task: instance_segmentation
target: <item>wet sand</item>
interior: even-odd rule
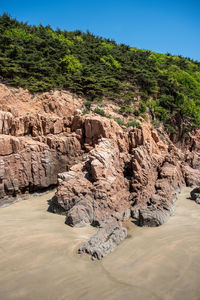
[[[53,192],[21,201],[0,209],[0,300],[17,299],[36,299],[41,300],[46,299],[50,300],[68,299],[72,300],[81,299],[87,300],[110,299],[132,299],[136,300],[153,299],[186,300],[190,299],[199,300],[200,296],[200,206],[194,202],[186,199],[189,195],[189,189],[184,189],[176,203],[176,209],[174,214],[167,223],[160,227],[154,228],[140,228],[130,222],[127,224],[129,228],[129,237],[112,253],[101,261],[92,261],[86,256],[80,256],[75,253],[79,245],[97,230],[89,226],[84,228],[71,228],[64,224],[65,217],[47,212],[48,205],[47,201],[53,196]]]

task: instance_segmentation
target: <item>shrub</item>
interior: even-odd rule
[[[128,114],[131,114],[133,112],[132,107],[131,105],[123,104],[121,108],[120,107],[120,112]]]
[[[85,101],[84,104],[87,109],[88,110],[89,110],[92,103],[92,101]]]
[[[105,114],[104,110],[97,107],[97,108],[94,109],[93,112],[102,116],[105,116]]]
[[[124,120],[122,120],[118,117],[113,117],[113,118],[120,126],[124,126],[126,124],[122,121]]]
[[[169,119],[170,118],[170,114],[168,110],[160,106],[156,106],[154,110],[157,118],[158,118],[162,121],[165,121]]]
[[[82,67],[82,65],[78,59],[73,55],[68,54],[64,56],[65,57],[60,60],[60,61],[66,65],[67,69],[73,73],[77,73],[77,72],[81,71]]]
[[[137,118],[139,115],[140,114],[138,110],[134,110],[134,114]]]
[[[90,112],[89,111],[88,109],[84,109],[82,112],[82,115],[85,115]]]
[[[136,121],[129,121],[126,125],[126,127],[128,127],[132,126],[137,128],[140,129],[141,127],[140,123]]]
[[[146,104],[143,102],[142,101],[139,108],[139,112],[142,113],[146,112],[146,108],[147,108]]]

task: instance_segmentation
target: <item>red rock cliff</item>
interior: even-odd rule
[[[191,185],[198,183],[200,178],[200,132],[198,131],[183,145],[176,147],[162,129],[155,130],[149,122],[141,121],[141,129],[131,128],[121,128],[114,120],[91,113],[83,116],[81,112],[83,105],[83,100],[65,91],[56,91],[37,95],[33,95],[22,89],[9,88],[4,85],[0,85],[0,187],[0,196],[3,202],[6,196],[12,196],[22,193],[40,190],[56,184],[58,174],[58,190],[51,206],[53,211],[65,213],[67,217],[66,222],[71,225],[83,225],[87,223],[99,224],[110,216],[123,220],[131,215],[139,220],[141,224],[156,226],[165,222],[173,210],[176,194],[184,184]]]

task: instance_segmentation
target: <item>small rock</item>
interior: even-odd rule
[[[193,201],[194,199],[197,204],[200,204],[200,187],[197,187],[193,189],[190,194],[191,196],[191,198]]]
[[[112,218],[102,223],[97,233],[94,235],[79,248],[78,252],[79,254],[84,253],[91,255],[93,259],[101,259],[105,256],[109,254],[111,252],[126,238],[127,234],[127,229],[123,227],[122,226],[121,222],[117,221],[116,219]]]

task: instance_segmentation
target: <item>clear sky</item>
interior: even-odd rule
[[[83,31],[88,30],[96,35],[113,39],[118,43],[123,43],[132,46],[164,53],[168,52],[172,54],[179,55],[192,58],[200,61],[200,0],[109,0],[73,0],[0,0],[0,14],[6,12],[20,21],[28,22],[28,24],[36,24],[51,25],[55,30],[58,26],[60,29],[73,30],[79,29]]]

